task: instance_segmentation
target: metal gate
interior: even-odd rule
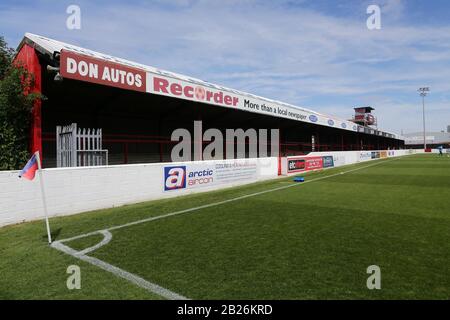
[[[95,166],[104,165],[108,165],[108,150],[102,148],[102,129],[87,129],[77,128],[77,123],[72,123],[71,125],[63,126],[57,126],[56,130],[57,156],[57,167]]]

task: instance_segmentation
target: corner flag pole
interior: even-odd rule
[[[53,243],[52,242],[50,228],[48,216],[48,212],[47,207],[46,198],[42,172],[41,161],[39,151],[36,151],[36,155],[38,166],[38,170],[40,183],[42,200],[43,204],[44,211],[46,224],[48,239],[49,244]]]

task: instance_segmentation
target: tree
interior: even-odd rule
[[[9,48],[3,37],[0,35],[0,170],[9,170],[18,169],[25,164],[29,156],[28,144],[29,142],[29,131],[31,120],[31,111],[36,100],[42,98],[41,94],[31,92],[34,82],[33,75],[28,72],[23,66],[13,63],[14,50]]]
[[[11,63],[14,53],[14,51],[11,47],[10,49],[2,36],[0,36],[0,79],[3,79],[4,75],[5,75],[7,70]]]

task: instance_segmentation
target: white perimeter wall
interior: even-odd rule
[[[93,167],[59,168],[44,169],[43,173],[49,216],[68,215],[91,210],[106,208],[155,199],[178,196],[189,193],[199,192],[254,182],[259,180],[272,179],[278,176],[278,158],[244,159],[182,163],[162,163]],[[19,171],[0,171],[0,226],[43,218],[43,207],[38,173],[33,181],[18,178]],[[166,178],[164,167],[186,167],[186,171],[192,171],[213,170],[213,181],[209,183],[167,191],[164,187]]]
[[[94,167],[60,168],[43,169],[43,174],[49,214],[50,217],[73,214],[85,211],[107,208],[144,201],[177,196],[190,193],[212,190],[268,179],[272,179],[278,177],[278,158],[261,158],[259,159],[243,159],[181,163],[161,163]],[[39,178],[39,174],[33,181],[18,178],[19,171],[0,171],[0,226],[44,218]],[[185,168],[187,174],[204,170],[213,170],[211,183],[193,185],[168,191],[165,190],[168,168]],[[367,156],[371,151],[344,151],[340,152],[313,152],[307,156],[333,156],[335,167],[370,160]],[[394,157],[423,152],[423,150],[391,150],[388,157]],[[286,173],[286,158],[282,158],[282,172]]]

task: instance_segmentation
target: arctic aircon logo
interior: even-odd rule
[[[186,188],[186,166],[172,166],[168,167],[164,167],[164,190],[166,191]]]

